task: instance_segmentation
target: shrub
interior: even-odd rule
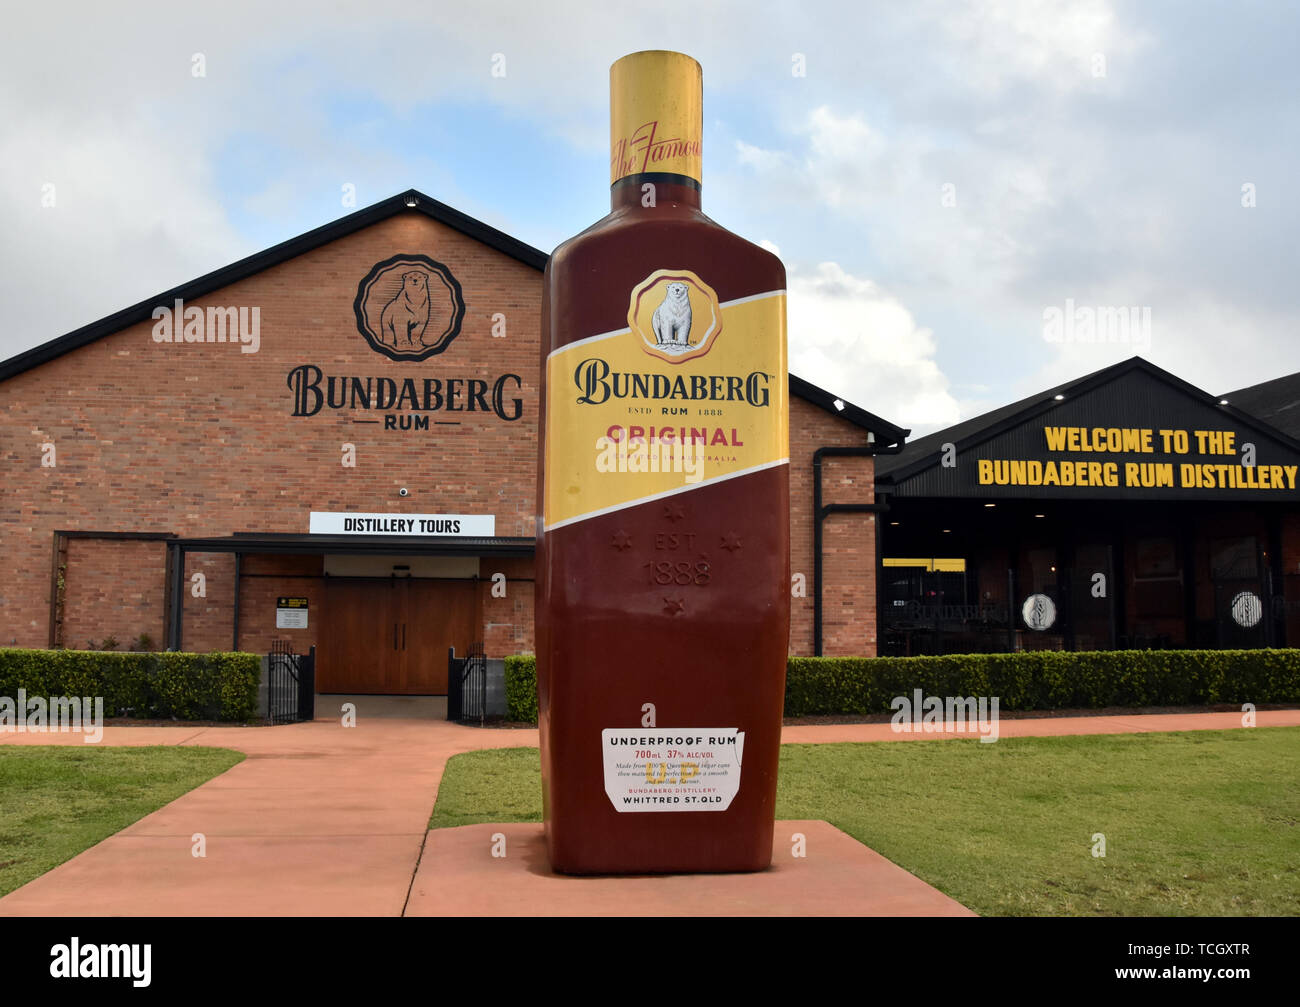
[[[130,643],[129,649],[134,652],[151,652],[155,650],[155,645],[152,637],[147,633],[142,633]]]
[[[1055,709],[1300,702],[1300,649],[1208,650],[1058,652],[1054,651],[915,657],[788,658],[784,715],[791,716],[889,713],[894,696],[911,696],[916,688],[926,696],[999,696],[999,710],[1051,710]],[[535,721],[537,717],[536,668],[533,656],[506,659],[507,698],[511,720]]]
[[[507,720],[534,723],[538,720],[538,707],[535,657],[531,655],[513,656],[505,658],[505,686],[507,706]]]
[[[80,696],[103,697],[106,717],[126,716],[144,719],[218,720],[245,721],[256,715],[261,658],[253,654],[230,652],[194,653],[119,653],[115,652],[0,648],[0,696],[16,697],[20,688],[30,696]]]

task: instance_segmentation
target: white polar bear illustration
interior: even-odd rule
[[[652,317],[652,326],[659,346],[686,348],[689,344],[689,335],[692,322],[692,312],[689,297],[688,285],[681,282],[672,282],[667,284],[663,301],[655,310]]]

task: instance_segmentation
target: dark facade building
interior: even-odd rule
[[[984,652],[1030,649],[1089,649],[1288,646],[1300,643],[1300,407],[1300,375],[1214,396],[1136,357],[908,443],[899,453],[877,458],[877,498],[884,504],[879,599],[881,654]]]

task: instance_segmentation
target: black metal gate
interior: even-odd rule
[[[315,691],[314,672],[315,646],[305,655],[295,654],[290,641],[274,640],[268,659],[268,717],[273,724],[282,724],[313,720]]]
[[[448,719],[466,723],[475,722],[483,725],[487,714],[487,665],[483,643],[474,643],[464,658],[456,658],[454,646],[448,650]]]

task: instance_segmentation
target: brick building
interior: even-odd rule
[[[144,634],[159,648],[266,652],[274,639],[287,639],[298,652],[317,646],[317,683],[322,692],[444,693],[447,649],[481,642],[490,658],[531,650],[541,301],[545,254],[412,190],[188,283],[0,363],[4,476],[0,539],[8,575],[0,584],[0,639],[5,645],[83,648],[112,636],[124,648]],[[908,432],[791,375],[792,654],[875,654],[878,517],[874,495],[876,452],[898,451]]]

